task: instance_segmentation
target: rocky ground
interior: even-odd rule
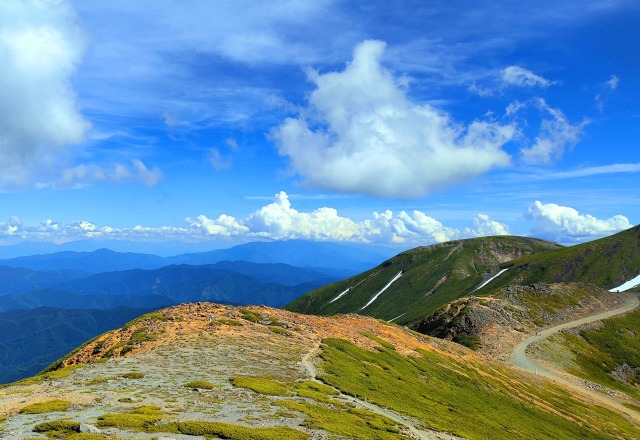
[[[0,412],[6,419],[0,426],[0,438],[24,439],[46,437],[31,431],[36,424],[65,417],[81,423],[83,430],[117,438],[195,438],[178,434],[148,433],[96,427],[98,417],[104,414],[124,412],[143,405],[156,405],[170,415],[171,420],[212,420],[254,427],[285,426],[299,429],[304,417],[273,405],[273,401],[284,397],[268,396],[231,385],[231,378],[238,376],[257,376],[288,382],[312,379],[303,359],[313,364],[315,360],[310,354],[315,354],[323,337],[342,337],[363,348],[372,349],[379,344],[362,333],[377,335],[392,343],[404,354],[419,355],[416,349],[428,347],[437,351],[439,342],[417,338],[396,326],[389,326],[370,318],[355,316],[343,316],[337,319],[298,315],[271,308],[251,307],[242,309],[205,303],[197,303],[173,307],[150,315],[127,327],[98,337],[65,360],[60,371],[71,373],[65,377],[47,379],[34,383],[28,380],[7,386],[0,390]],[[73,403],[68,410],[37,414],[21,414],[20,410],[31,404],[59,398]],[[193,389],[184,385],[194,381],[208,381],[216,386],[211,389]],[[433,432],[421,438],[450,439],[455,437]],[[328,438],[321,430],[307,430],[313,438]],[[359,405],[354,399],[343,396],[342,401],[352,406]],[[256,322],[247,321],[258,316]]]

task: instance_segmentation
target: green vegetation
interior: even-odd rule
[[[62,419],[64,420],[57,420],[44,422],[36,425],[33,429],[34,432],[43,433],[47,433],[51,434],[62,433],[79,432],[80,427],[80,423],[78,422]]]
[[[220,438],[236,440],[305,440],[309,437],[307,434],[298,430],[287,427],[255,428],[247,427],[220,422],[196,421],[184,421],[176,423],[176,431],[186,435],[215,436]]]
[[[285,329],[281,327],[272,325],[267,327],[274,333],[286,336],[291,336],[291,333]]]
[[[104,440],[108,438],[110,438],[100,434],[84,433],[72,433],[67,435],[63,438],[66,440]]]
[[[375,335],[368,333],[362,333],[363,335],[379,344],[383,347],[391,350],[395,350],[395,346],[394,346],[383,339]]]
[[[215,436],[220,438],[236,440],[306,440],[308,435],[298,430],[287,427],[253,428],[226,423],[195,420],[190,420],[177,422],[173,421],[157,423],[166,418],[166,413],[156,406],[142,406],[132,410],[128,413],[122,414],[106,414],[98,418],[97,426],[102,428],[109,427],[125,430],[132,430],[151,433],[162,432],[199,436]]]
[[[473,350],[477,350],[480,346],[480,341],[478,337],[473,335],[469,335],[462,333],[453,338],[453,341],[460,344],[465,346]]]
[[[51,371],[44,372],[32,377],[24,379],[14,383],[17,385],[26,386],[38,384],[42,383],[47,380],[56,380],[60,379],[65,378],[71,375],[73,371],[82,366],[79,364],[77,364]]]
[[[190,388],[194,390],[199,389],[213,389],[219,386],[208,381],[202,380],[194,380],[196,381],[191,381],[184,384],[184,387]]]
[[[307,402],[281,401],[276,404],[289,409],[301,412],[308,417],[302,425],[309,428],[326,430],[331,433],[352,438],[360,438],[386,440],[406,438],[400,435],[393,421],[370,411],[352,408],[334,403],[331,407]]]
[[[375,352],[369,352],[341,339],[325,339],[321,357],[325,361],[320,379],[346,393],[419,419],[425,427],[458,435],[471,439],[501,438],[518,439],[573,439],[578,438],[601,439],[640,437],[640,430],[620,415],[600,407],[586,405],[561,388],[545,383],[533,384],[510,369],[496,364],[491,367],[468,358],[450,358],[436,352],[420,351],[422,357],[404,357],[393,350],[382,348]],[[554,408],[553,413],[543,408]]]
[[[242,326],[243,324],[239,321],[232,319],[221,318],[216,320],[215,323],[220,324],[231,326]]]
[[[589,283],[599,287],[609,289],[617,286],[636,276],[640,267],[640,225],[614,235],[582,244],[560,249],[543,252],[524,257],[509,264],[510,269],[487,286],[478,292],[486,292],[512,284],[528,285],[538,282],[552,283],[557,282],[578,282]]]
[[[19,412],[22,414],[39,414],[60,411],[64,411],[68,410],[71,405],[71,402],[63,400],[48,400],[50,401],[39,402],[28,405],[22,408]]]
[[[231,379],[231,383],[236,387],[245,388],[249,389],[261,394],[276,396],[292,396],[293,392],[290,387],[283,383],[275,380],[259,377],[237,376]]]
[[[482,283],[487,274],[497,272],[505,259],[560,248],[557,244],[525,237],[502,236],[453,241],[414,249],[401,253],[373,269],[351,278],[313,291],[286,305],[285,309],[309,314],[330,315],[341,313],[359,313],[388,320],[396,318],[394,322],[400,324],[410,323],[432,313],[444,304],[470,293]],[[363,311],[359,310],[401,271],[402,275],[373,303]],[[350,290],[337,301],[329,302],[347,289]]]
[[[157,311],[145,314],[134,319],[125,324],[122,328],[122,330],[126,330],[139,323],[146,321],[152,321],[161,322],[170,321],[171,319]]]
[[[604,320],[604,326],[596,329],[580,331],[579,336],[567,334],[562,335],[568,346],[575,356],[574,361],[579,368],[572,370],[572,373],[605,386],[625,392],[640,399],[640,311],[635,311],[624,316]]]
[[[295,390],[298,396],[303,397],[310,398],[317,401],[326,402],[330,400],[330,398],[339,394],[339,392],[333,388],[325,384],[314,381],[304,381],[296,384]]]
[[[145,375],[143,373],[137,372],[128,372],[120,375],[120,377],[128,379],[140,379],[144,378]]]
[[[239,310],[242,316],[242,318],[248,321],[255,323],[262,321],[262,316],[258,313],[244,308]]]
[[[132,410],[128,413],[122,414],[104,414],[98,418],[97,426],[102,428],[107,427],[112,427],[120,429],[133,429],[143,431],[150,431],[157,422],[165,418],[165,412],[156,406],[142,406]]]

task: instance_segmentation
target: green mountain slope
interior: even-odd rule
[[[444,304],[470,293],[497,272],[501,265],[527,255],[554,249],[561,249],[561,245],[537,239],[508,236],[499,236],[447,242],[427,247],[421,247],[404,252],[386,261],[377,267],[352,278],[320,288],[305,295],[285,306],[287,310],[311,314],[331,315],[338,313],[357,313],[393,321],[401,324],[411,322],[431,313]]]
[[[548,283],[559,283],[578,282],[587,283],[606,289],[610,289],[618,286],[640,274],[640,225],[611,236],[578,245],[527,256],[504,266],[508,270],[479,290],[478,294],[487,293],[508,285],[527,285],[539,282]]]

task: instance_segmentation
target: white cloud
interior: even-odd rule
[[[149,169],[140,159],[135,159],[131,161],[133,166],[136,172],[137,179],[143,183],[148,186],[155,186],[161,181],[163,177],[163,173],[156,167]]]
[[[540,87],[545,88],[551,85],[557,84],[557,82],[548,80],[528,70],[518,66],[509,66],[501,71],[501,76],[502,80],[505,85],[520,87]]]
[[[345,193],[360,193],[383,197],[420,198],[436,188],[450,186],[488,171],[493,168],[509,165],[510,158],[501,148],[517,134],[516,126],[476,121],[465,127],[451,119],[449,115],[427,104],[421,105],[412,103],[391,73],[382,67],[380,61],[386,44],[379,41],[365,41],[355,48],[352,60],[343,71],[323,74],[312,71],[307,76],[317,86],[309,98],[309,107],[297,118],[289,118],[271,132],[280,154],[289,158],[292,171],[302,177],[307,185]]]
[[[480,213],[473,219],[473,229],[465,228],[465,234],[469,236],[477,237],[503,235],[510,235],[508,226],[504,224],[490,219],[488,215]]]
[[[284,191],[276,194],[272,202],[260,208],[242,220],[223,213],[214,219],[203,215],[185,219],[185,226],[146,227],[141,225],[127,228],[100,226],[85,220],[64,224],[48,219],[35,226],[24,225],[17,216],[5,223],[0,222],[0,238],[12,236],[28,240],[63,242],[90,238],[132,240],[197,240],[234,238],[247,240],[266,239],[280,240],[301,239],[320,241],[343,241],[385,243],[404,243],[410,245],[425,245],[447,241],[467,236],[495,235],[509,232],[507,226],[491,220],[482,213],[474,220],[474,229],[466,228],[464,235],[457,229],[448,227],[420,210],[394,212],[390,210],[372,213],[370,218],[358,221],[340,215],[336,209],[329,207],[322,207],[309,212],[301,212],[292,207],[289,197]]]
[[[612,90],[618,89],[617,88],[618,86],[620,81],[618,77],[615,75],[611,75],[610,79],[607,82],[606,80],[606,85]]]
[[[114,164],[112,169],[106,169],[100,166],[91,164],[82,164],[61,171],[59,180],[53,184],[43,186],[68,187],[77,188],[96,183],[111,181],[117,182],[128,181],[135,181],[140,182],[148,186],[155,186],[163,179],[163,173],[157,168],[149,169],[140,159],[133,159],[130,165],[119,163]]]
[[[73,12],[66,1],[33,0],[29,1],[0,1],[0,97],[0,167],[3,171],[0,177],[0,188],[27,187],[33,185],[38,176],[54,172],[55,168],[68,153],[68,145],[82,143],[90,126],[80,113],[70,79],[84,52],[84,39],[76,24]]]
[[[578,124],[571,124],[560,110],[549,106],[544,99],[538,98],[532,101],[541,112],[548,114],[551,118],[546,118],[542,120],[539,133],[531,147],[521,149],[520,151],[524,162],[532,164],[548,164],[555,160],[560,159],[566,149],[574,146],[579,140],[584,128],[589,122],[587,119]]]
[[[571,242],[597,238],[615,233],[632,227],[628,219],[621,215],[616,215],[608,219],[603,220],[587,214],[581,214],[573,208],[554,204],[543,204],[539,201],[535,201],[534,205],[530,206],[525,215],[527,219],[535,221],[536,225],[532,230],[535,236],[546,238],[560,242]]]

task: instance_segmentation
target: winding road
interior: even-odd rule
[[[607,395],[595,392],[582,385],[582,380],[573,381],[564,376],[562,376],[543,367],[527,356],[526,350],[531,345],[539,342],[563,330],[576,327],[585,324],[609,318],[629,312],[640,306],[640,297],[632,295],[624,305],[615,309],[599,313],[551,327],[541,331],[537,334],[526,339],[515,347],[511,356],[507,363],[520,369],[542,375],[589,396],[617,410],[626,414],[640,422],[640,414],[620,404],[613,398]]]

